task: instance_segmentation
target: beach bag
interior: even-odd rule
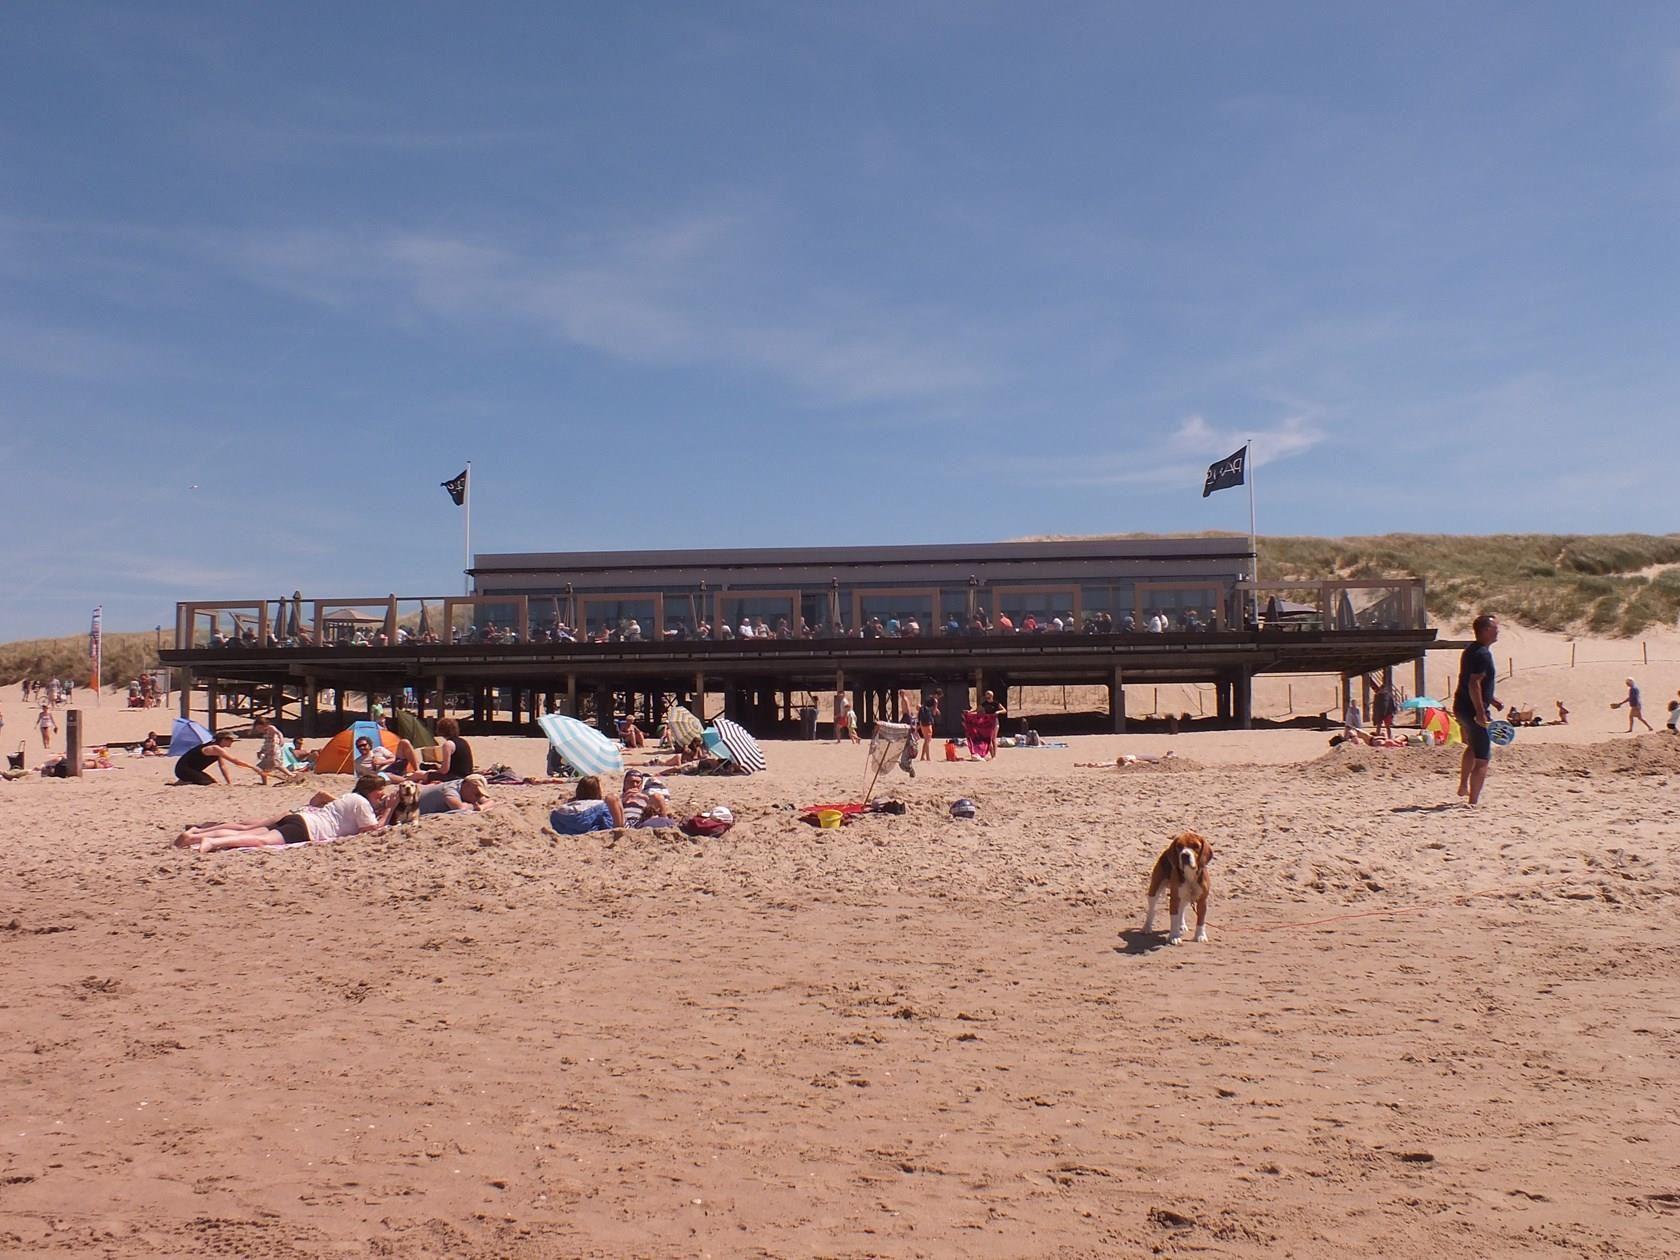
[[[679,825],[684,834],[694,838],[709,838],[724,835],[733,825],[733,820],[728,821],[706,814],[696,814]]]

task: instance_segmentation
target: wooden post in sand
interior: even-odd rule
[[[78,777],[82,776],[82,735],[81,710],[69,708],[66,712],[65,732],[66,748],[64,765],[69,776]]]
[[[1112,679],[1109,690],[1109,704],[1111,716],[1111,728],[1115,734],[1126,734],[1126,719],[1125,696],[1123,685],[1123,670],[1117,665],[1112,672]]]
[[[206,682],[207,712],[206,725],[212,735],[216,734],[218,729],[217,722],[218,693],[215,676],[213,674]]]
[[[1235,692],[1235,705],[1238,729],[1247,730],[1252,728],[1252,676],[1249,668],[1245,667],[1239,671],[1234,682]]]
[[[1428,695],[1426,681],[1426,658],[1423,654],[1414,661],[1415,682],[1414,696],[1423,696]]]
[[[190,718],[190,699],[194,685],[194,671],[189,667],[182,668],[181,685],[179,692],[179,717],[184,718]]]
[[[695,673],[694,684],[694,714],[703,724],[706,720],[705,711],[706,685],[704,672],[700,671]]]

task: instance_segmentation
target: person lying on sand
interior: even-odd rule
[[[1173,749],[1159,755],[1141,754],[1121,754],[1110,762],[1075,763],[1076,768],[1108,768],[1123,767],[1138,764],[1153,764],[1177,757]]]
[[[323,841],[375,831],[389,824],[399,807],[401,792],[377,776],[361,776],[352,792],[340,798],[324,791],[316,793],[304,808],[268,818],[188,827],[173,842],[178,848],[197,848],[202,854],[236,848],[275,847]]]
[[[492,807],[492,802],[487,791],[487,781],[483,775],[473,774],[456,783],[430,785],[420,789],[418,797],[418,813],[422,815],[459,812],[481,812]]]
[[[668,758],[661,759],[656,758],[645,763],[647,767],[670,768],[677,768],[692,762],[698,762],[709,755],[702,739],[697,738]]]
[[[1339,735],[1330,737],[1329,743],[1331,747],[1336,747],[1345,742],[1355,742],[1369,747],[1388,748],[1402,748],[1408,746],[1408,740],[1402,737],[1386,737],[1373,735],[1357,730],[1349,729]]]
[[[634,825],[638,828],[651,828],[676,827],[679,823],[669,812],[668,797],[662,792],[650,791],[647,796],[647,803],[639,819]]]

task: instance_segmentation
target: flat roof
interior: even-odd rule
[[[469,573],[475,576],[540,572],[631,571],[639,569],[779,567],[790,566],[842,566],[985,561],[1038,561],[1064,559],[1151,559],[1246,560],[1254,555],[1245,536],[1049,540],[972,543],[826,547],[496,553],[477,553]]]

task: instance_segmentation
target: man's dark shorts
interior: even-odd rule
[[[1465,742],[1476,760],[1489,761],[1491,758],[1491,741],[1487,727],[1477,723],[1473,714],[1455,712]]]

